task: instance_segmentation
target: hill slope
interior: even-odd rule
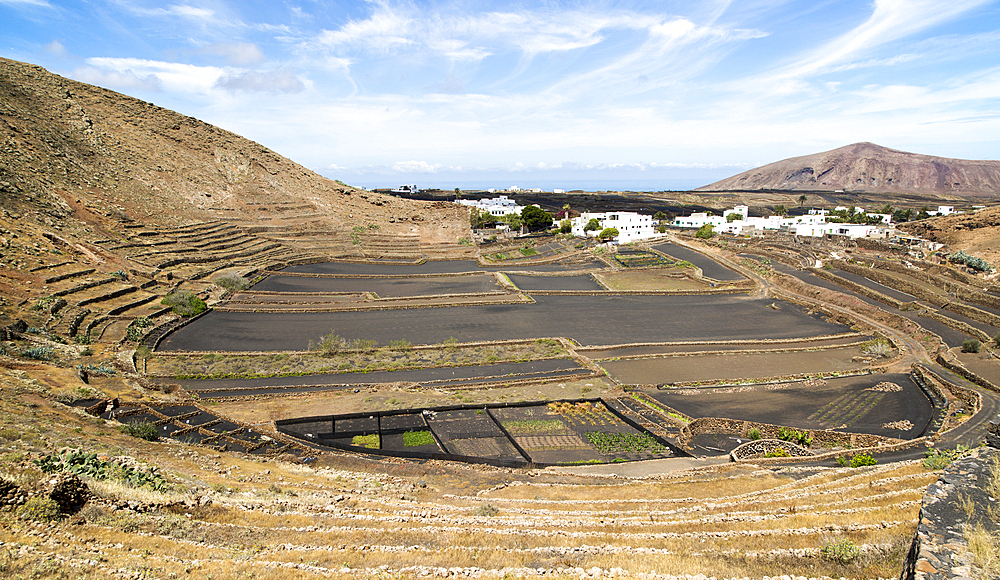
[[[829,151],[780,161],[757,168],[697,189],[702,191],[760,190],[851,191],[878,193],[898,192],[903,193],[990,195],[1000,194],[1000,161],[979,161],[952,159],[910,153],[887,148],[870,143],[858,143]]]
[[[37,66],[0,58],[0,203],[4,210],[80,236],[105,235],[119,223],[134,221],[158,228],[220,219],[261,232],[293,232],[297,231],[348,232],[360,224],[385,236],[405,235],[408,242],[454,242],[468,233],[466,213],[448,204],[427,204],[362,191],[324,178],[252,141],[190,117],[124,95],[54,75]]]

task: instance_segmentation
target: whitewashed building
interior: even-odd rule
[[[584,212],[581,216],[571,219],[573,235],[581,237],[596,236],[605,228],[616,228],[620,235],[616,238],[619,243],[627,243],[657,236],[652,216],[645,215],[632,212],[614,212],[598,213]],[[600,224],[600,230],[587,232],[585,228],[591,219],[597,219]]]
[[[764,217],[747,217],[747,206],[738,206],[723,212],[721,216],[710,215],[706,212],[699,212],[675,218],[672,226],[697,229],[711,223],[714,232],[736,235],[747,235],[759,231],[784,231],[794,235],[810,237],[822,237],[828,235],[838,235],[852,238],[865,237],[884,237],[887,226],[891,229],[891,216],[886,214],[867,214],[881,217],[880,223],[876,225],[836,223],[827,222],[828,211],[824,210],[812,211],[803,216],[785,217],[775,215]],[[740,219],[730,221],[726,218],[734,213],[740,215]],[[865,213],[861,208],[853,208],[856,213]],[[848,207],[838,209],[849,211]]]
[[[495,198],[476,200],[468,200],[464,199],[456,200],[455,203],[471,207],[474,207],[483,212],[487,212],[491,215],[498,217],[513,213],[520,214],[524,207],[519,205],[512,199],[505,195],[501,195]]]

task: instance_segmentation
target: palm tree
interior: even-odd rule
[[[799,196],[798,200],[800,207],[800,209],[807,200],[807,195],[803,194]]]

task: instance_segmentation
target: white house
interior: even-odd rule
[[[501,195],[496,198],[476,200],[465,200],[467,199],[456,200],[455,203],[476,208],[497,217],[513,213],[520,214],[524,207],[516,204],[514,200],[505,195]]]
[[[891,214],[871,214],[881,218],[880,225],[827,223],[828,210],[811,210],[807,215],[788,217],[775,215],[764,217],[748,217],[748,208],[744,206],[737,206],[732,209],[722,212],[722,216],[709,215],[705,211],[675,218],[673,226],[684,228],[700,228],[707,224],[711,224],[715,232],[742,235],[765,230],[784,231],[797,236],[820,237],[827,235],[841,235],[853,238],[879,235],[884,236],[884,232],[877,231],[891,224]],[[842,207],[837,210],[846,211],[853,209],[856,213],[864,213],[864,209]],[[735,213],[742,217],[730,221],[726,218]]]
[[[619,243],[628,243],[658,235],[655,230],[652,216],[645,215],[632,212],[616,212],[598,213],[584,212],[578,217],[572,219],[572,233],[578,237],[596,236],[602,230],[606,228],[616,228],[619,232],[617,239]],[[584,229],[591,219],[597,219],[600,225],[600,230],[588,232]]]

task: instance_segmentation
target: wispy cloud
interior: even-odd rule
[[[17,6],[36,6],[41,7],[52,8],[51,4],[45,0],[0,0],[0,4],[4,5]]]
[[[789,78],[802,77],[830,71],[838,65],[842,65],[854,58],[867,55],[875,48],[895,41],[954,18],[986,3],[991,0],[957,0],[945,3],[934,0],[875,0],[873,12],[866,21],[853,29],[829,42],[810,51],[795,62],[777,71],[771,78]]]

